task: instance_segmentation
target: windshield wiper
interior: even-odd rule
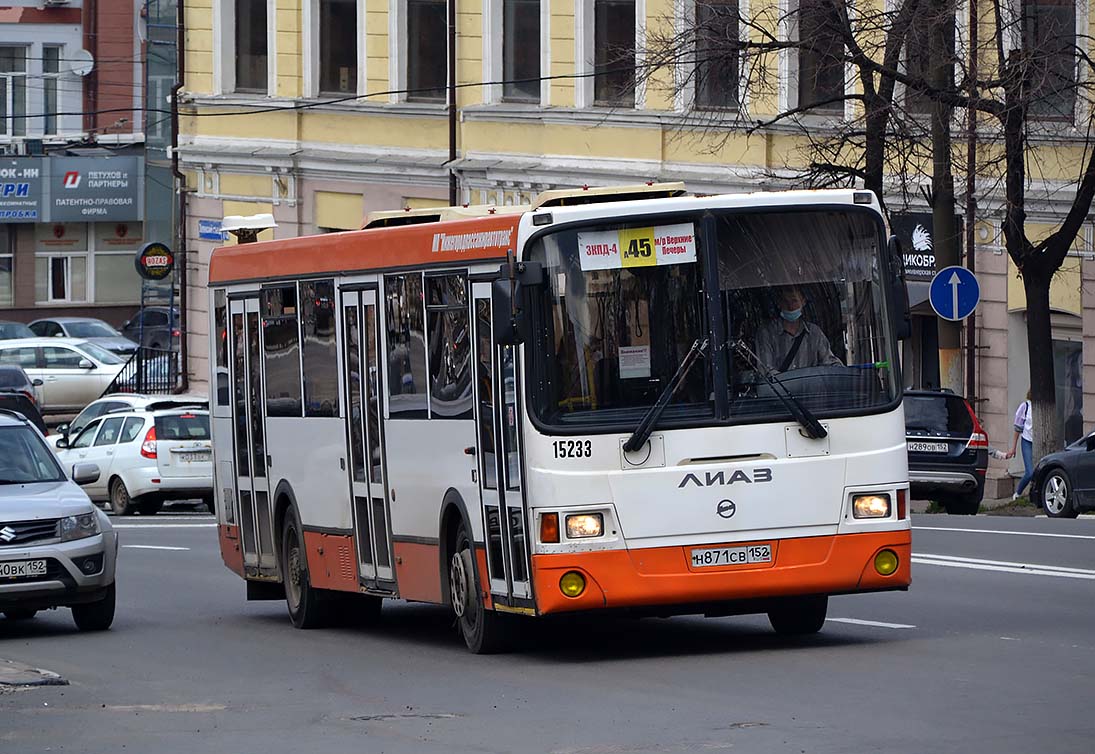
[[[823,439],[828,435],[827,430],[818,420],[768,367],[760,361],[759,357],[740,340],[731,342],[731,347],[748,362],[766,381],[776,396],[794,418],[804,429],[807,436],[812,439]]]
[[[679,389],[691,368],[708,346],[708,340],[704,339],[701,343],[697,338],[683,359],[672,377],[656,401],[647,412],[623,446],[625,452],[634,452],[640,449],[647,441],[657,421],[670,401]]]

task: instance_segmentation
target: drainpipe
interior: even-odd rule
[[[451,206],[455,206],[459,203],[457,175],[453,165],[457,157],[457,105],[456,98],[457,94],[456,85],[457,73],[456,69],[457,57],[457,29],[456,25],[457,17],[456,0],[448,0],[447,6],[448,20],[448,103],[449,149],[448,161],[449,167],[449,202]]]
[[[181,384],[180,389],[184,392],[189,389],[188,358],[188,286],[187,263],[187,238],[186,225],[188,208],[186,178],[179,168],[178,148],[179,144],[179,94],[184,86],[185,64],[185,0],[177,0],[177,26],[176,45],[177,79],[172,91],[171,126],[172,130],[171,157],[172,172],[178,188],[178,219],[176,229],[177,248],[176,261],[178,272],[180,317],[179,321],[180,339]]]
[[[94,62],[94,68],[83,81],[84,104],[83,129],[91,137],[97,129],[98,116],[95,114],[98,108],[97,86],[98,76],[98,69],[101,64],[98,47],[98,15],[97,0],[85,0],[82,13],[83,25],[83,45],[92,55]]]

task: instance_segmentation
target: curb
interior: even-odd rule
[[[0,688],[11,687],[62,686],[70,684],[67,680],[52,671],[36,668],[10,660],[0,658]]]

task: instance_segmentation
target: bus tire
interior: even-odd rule
[[[768,612],[768,617],[771,624],[776,633],[782,636],[797,636],[818,633],[824,624],[827,611],[827,595],[795,598]]]
[[[471,539],[464,523],[460,523],[456,533],[454,550],[448,568],[450,594],[457,624],[467,647],[473,654],[490,654],[504,651],[509,647],[510,632],[507,617],[484,607],[476,571]]]
[[[323,627],[328,623],[329,613],[329,601],[321,590],[315,588],[311,585],[307,568],[306,553],[301,529],[294,510],[290,507],[284,518],[281,542],[281,568],[288,612],[292,623],[297,629],[309,629]]]

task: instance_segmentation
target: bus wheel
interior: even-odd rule
[[[328,612],[325,597],[319,590],[310,585],[306,564],[306,555],[300,528],[294,512],[290,510],[286,514],[283,526],[281,568],[289,615],[294,627],[302,629],[309,629],[323,626],[326,622]]]
[[[457,532],[455,549],[449,564],[449,580],[451,600],[460,630],[468,649],[477,654],[490,654],[505,650],[508,645],[509,631],[506,616],[485,609],[478,587],[471,542],[465,526],[461,524]]]
[[[796,598],[789,601],[777,608],[768,612],[769,621],[776,633],[785,636],[791,636],[811,634],[819,632],[824,623],[827,611],[827,595]]]

